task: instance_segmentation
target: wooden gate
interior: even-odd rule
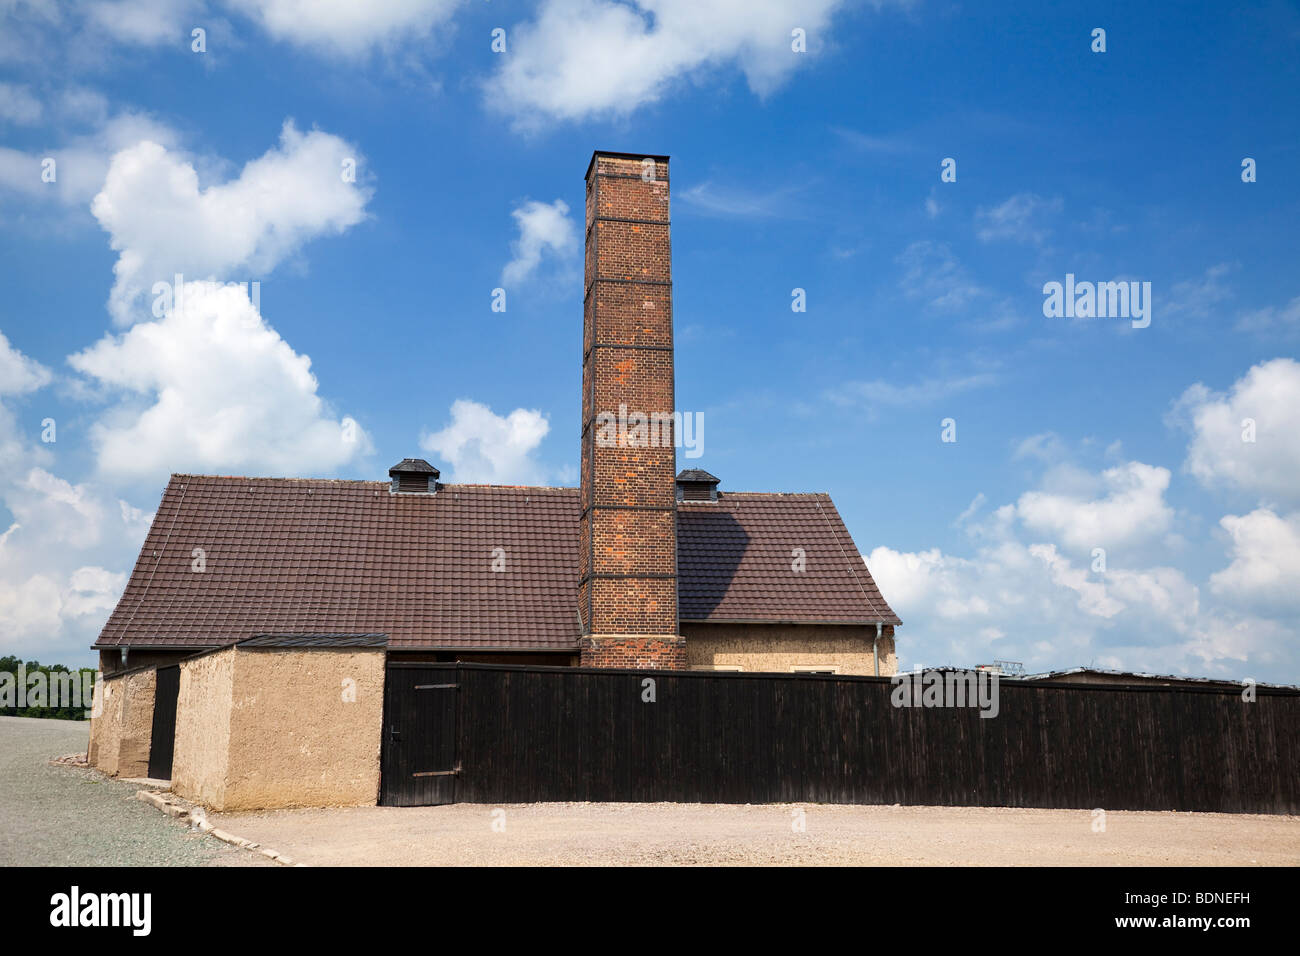
[[[455,802],[456,779],[459,772],[457,760],[457,722],[459,689],[456,665],[398,663],[387,664],[385,688],[384,731],[382,746],[380,804],[395,806],[441,805]]]
[[[150,778],[167,780],[171,777],[174,750],[177,704],[180,679],[180,669],[179,664],[157,668],[148,772]]]

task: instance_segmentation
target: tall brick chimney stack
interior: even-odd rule
[[[677,610],[673,349],[668,157],[596,151],[586,173],[586,242],[583,364],[579,611],[582,621],[581,662],[582,666],[685,668],[685,640],[679,636]]]

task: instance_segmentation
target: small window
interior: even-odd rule
[[[793,673],[817,674],[839,674],[839,665],[795,665],[790,668]]]

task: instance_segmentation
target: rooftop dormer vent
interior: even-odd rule
[[[676,498],[680,501],[718,501],[718,486],[720,479],[703,470],[697,469],[691,469],[680,472],[676,477]]]
[[[437,490],[437,480],[441,473],[425,460],[406,458],[388,470],[391,481],[390,493],[417,494],[434,494]]]

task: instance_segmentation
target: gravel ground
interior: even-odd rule
[[[89,724],[81,721],[0,717],[0,867],[23,865],[135,866],[204,865],[274,865],[257,855],[194,832],[136,798],[137,786],[108,779],[93,771],[49,765],[50,758],[86,750]]]
[[[549,804],[490,806],[463,804],[443,807],[300,810],[208,815],[215,825],[311,865],[1300,865],[1300,817],[1252,815],[1113,811],[1106,815],[1104,832],[1094,832],[1091,811],[882,806],[626,804]],[[138,786],[107,779],[96,772],[48,764],[49,758],[85,749],[88,726],[79,722],[0,717],[0,865],[275,865],[264,857],[201,835],[135,798]]]
[[[1300,817],[1162,812],[1109,812],[1105,832],[1094,832],[1092,812],[1001,808],[802,806],[806,831],[793,830],[798,805],[742,806],[670,804],[549,804],[490,806],[461,804],[441,807],[302,810],[210,815],[215,825],[269,846],[307,865],[1017,865],[1300,865]]]

